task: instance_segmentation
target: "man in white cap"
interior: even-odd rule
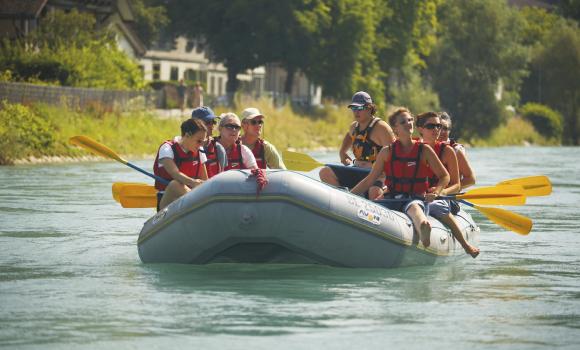
[[[367,92],[359,91],[353,95],[351,104],[347,106],[352,111],[354,119],[350,126],[349,130],[343,139],[339,152],[339,156],[342,164],[347,165],[353,165],[357,167],[371,168],[380,150],[385,146],[389,145],[395,141],[395,137],[391,128],[386,122],[375,116],[376,110],[376,106]],[[346,172],[344,176],[340,176],[330,167],[326,166],[320,170],[319,175],[322,181],[335,186],[340,186],[352,188],[364,177],[354,176],[354,172]],[[369,190],[369,199],[375,199],[383,195],[382,189],[383,184],[378,180]],[[354,160],[346,153],[351,149],[355,158]]]
[[[258,167],[262,169],[270,168],[271,169],[286,169],[281,157],[274,145],[261,138],[265,116],[256,108],[246,108],[242,113],[242,121],[243,136],[241,137],[242,143],[252,150],[257,162]]]

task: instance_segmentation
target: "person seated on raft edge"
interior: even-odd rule
[[[239,136],[241,127],[241,123],[238,116],[234,113],[229,112],[220,115],[219,131],[220,135],[216,140],[225,148],[227,159],[227,164],[224,169],[225,171],[232,169],[258,169],[256,160],[251,150],[246,146],[242,144]]]
[[[352,165],[353,161],[347,153],[348,149],[352,147],[352,151],[355,157],[354,166],[367,168],[371,167],[382,147],[390,144],[395,141],[395,137],[391,128],[386,122],[375,116],[376,110],[376,106],[367,92],[359,91],[354,94],[348,108],[352,110],[354,120],[351,124],[349,130],[344,137],[339,152],[339,156],[342,164],[347,165]],[[321,181],[336,186],[346,187],[340,180],[330,167],[323,167],[319,173]],[[383,195],[381,178],[368,189],[368,199],[377,199]]]
[[[423,142],[430,146],[443,164],[450,175],[450,180],[448,186],[441,191],[441,195],[448,195],[458,193],[461,189],[459,177],[458,163],[456,154],[452,147],[445,143],[437,141],[439,136],[442,125],[438,114],[434,112],[426,112],[416,116],[416,125]],[[478,248],[473,246],[466,241],[463,235],[455,217],[452,213],[449,200],[443,199],[436,199],[429,203],[427,213],[437,219],[450,228],[453,235],[463,248],[465,252],[475,258],[481,253]],[[428,185],[433,186],[438,182],[436,177],[430,177]],[[430,188],[431,192],[434,189]]]
[[[350,191],[355,194],[363,194],[380,177],[383,171],[386,175],[385,183],[389,192],[385,195],[389,198],[408,198],[406,202],[394,202],[387,205],[390,209],[401,211],[405,213],[410,217],[424,247],[429,247],[431,226],[426,216],[426,207],[425,202],[429,203],[439,196],[448,183],[450,178],[449,174],[431,147],[412,138],[414,119],[410,111],[405,108],[399,108],[390,115],[388,119],[390,125],[393,129],[398,139],[391,144],[382,148],[377,157],[369,174]],[[439,182],[433,187],[429,187],[429,178],[433,173],[437,176]]]
[[[241,125],[244,132],[241,138],[242,144],[248,147],[252,152],[260,169],[264,169],[268,168],[273,169],[286,169],[286,167],[282,160],[282,159],[275,146],[261,137],[265,120],[265,116],[256,108],[247,108],[243,110],[242,115]]]
[[[442,127],[439,136],[438,141],[444,142],[450,145],[454,150],[457,156],[460,177],[461,191],[476,184],[476,176],[467,158],[465,148],[462,144],[456,142],[456,140],[449,138],[452,127],[452,120],[450,115],[445,112],[440,112],[439,115]]]
[[[181,124],[181,136],[164,142],[159,148],[154,163],[153,170],[156,175],[170,181],[168,185],[164,185],[159,181],[155,180],[155,187],[158,191],[157,195],[158,211],[164,208],[172,202],[201,184],[207,179],[207,174],[205,166],[206,158],[204,153],[200,152],[201,147],[205,141],[207,133],[207,128],[199,119],[188,119]]]
[[[208,179],[223,171],[227,164],[227,159],[225,150],[223,146],[217,142],[216,138],[213,137],[213,129],[217,122],[218,117],[216,116],[211,108],[206,106],[202,106],[192,110],[191,118],[201,120],[205,125],[208,131],[208,137],[203,146],[207,158],[206,167]]]

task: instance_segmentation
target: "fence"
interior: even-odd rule
[[[123,111],[139,109],[160,108],[164,103],[163,91],[130,91],[110,90],[94,88],[63,87],[59,86],[46,86],[23,83],[18,83],[0,82],[0,100],[6,100],[11,103],[30,104],[35,103],[58,104],[77,109],[96,108],[111,110]]]

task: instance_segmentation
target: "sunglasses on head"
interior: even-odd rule
[[[442,126],[441,124],[428,123],[430,124],[424,124],[423,128],[425,128],[429,130],[431,130],[435,129],[440,130]]]
[[[258,120],[250,119],[252,120],[247,120],[248,123],[252,125],[263,125],[264,123],[264,121],[262,120]]]
[[[353,111],[361,111],[366,109],[366,107],[364,106],[350,106],[349,108]]]
[[[227,124],[223,125],[223,127],[228,129],[237,131],[241,129],[241,126],[236,124]]]

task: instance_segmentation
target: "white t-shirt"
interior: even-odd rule
[[[257,168],[257,162],[252,152],[247,146],[243,145],[241,145],[241,149],[242,157],[244,164],[245,167],[249,169],[253,168]]]
[[[165,144],[162,144],[159,150],[159,160],[166,158],[174,159],[174,155],[172,147],[167,143],[163,143]],[[199,152],[200,163],[205,164],[207,161],[207,157],[205,153]],[[173,141],[176,142],[180,142],[181,140],[181,136],[176,136]],[[163,167],[163,166],[160,161],[159,163],[159,167]],[[200,147],[201,150],[203,150],[203,147]],[[179,144],[178,147],[182,147]]]

